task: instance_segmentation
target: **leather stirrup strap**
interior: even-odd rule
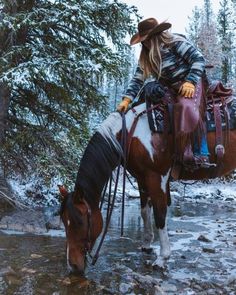
[[[217,157],[217,165],[220,164],[225,152],[225,149],[223,144],[223,140],[222,123],[221,114],[220,105],[219,103],[215,103],[213,107],[214,116],[216,129],[216,138],[215,142],[216,146],[215,147],[215,153]]]

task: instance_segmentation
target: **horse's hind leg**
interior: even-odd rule
[[[138,183],[141,201],[141,215],[143,220],[144,226],[143,240],[142,247],[142,251],[149,253],[152,251],[151,243],[153,242],[154,236],[152,224],[152,206],[150,198],[148,197],[148,193],[143,182],[138,180]]]
[[[171,252],[170,249],[170,245],[167,230],[166,219],[168,199],[169,172],[169,170],[165,175],[161,175],[155,172],[150,172],[146,177],[146,184],[148,191],[149,196],[150,196],[153,207],[154,217],[156,226],[158,230],[159,237],[160,243],[160,255],[152,265],[157,265],[163,267],[164,265],[165,259],[169,258]]]

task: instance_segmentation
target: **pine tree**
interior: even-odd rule
[[[187,17],[189,18],[189,22],[187,30],[186,30],[189,40],[191,40],[191,42],[197,46],[198,46],[199,34],[199,30],[200,24],[199,20],[200,20],[202,14],[202,10],[195,6],[192,12],[192,16],[191,17]]]
[[[189,38],[202,53],[206,61],[206,63],[214,66],[215,67],[208,72],[208,76],[212,79],[219,79],[220,68],[221,64],[221,49],[219,44],[219,40],[217,32],[217,26],[212,8],[211,0],[204,0],[204,5],[202,9],[196,7],[193,11],[192,17],[190,19],[189,29],[188,32],[190,31]]]
[[[233,12],[231,4],[232,4],[231,0],[222,0],[220,3],[220,9],[218,15],[218,29],[222,50],[222,79],[224,83],[228,82],[231,74],[232,68],[232,62],[233,42],[234,32],[233,27],[232,12]]]
[[[0,0],[0,126],[1,162],[7,172],[18,169],[22,171],[33,169],[38,169],[49,178],[59,169],[63,173],[75,174],[79,157],[89,135],[89,114],[94,109],[102,111],[106,108],[106,98],[100,90],[104,76],[111,76],[115,79],[120,80],[128,73],[129,57],[130,50],[125,41],[126,36],[134,32],[134,21],[137,15],[137,9],[115,0],[65,0]]]
[[[211,1],[212,0],[204,0],[204,7],[205,17],[204,15],[206,25],[208,26],[206,27],[209,27],[212,20],[213,14],[212,6]]]

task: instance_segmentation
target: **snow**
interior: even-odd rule
[[[33,207],[40,206],[51,206],[59,204],[58,198],[59,194],[58,185],[63,183],[62,178],[58,175],[51,178],[50,182],[47,186],[41,177],[35,173],[32,174],[25,178],[18,176],[14,176],[8,179],[8,181],[14,193],[17,197],[19,201],[23,202],[23,203]]]

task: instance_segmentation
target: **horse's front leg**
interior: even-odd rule
[[[165,175],[161,175],[155,172],[151,172],[147,174],[146,179],[146,184],[148,191],[148,195],[150,196],[153,207],[154,217],[156,226],[158,230],[159,237],[160,243],[160,256],[154,261],[153,266],[164,267],[165,261],[168,257],[169,258],[171,253],[169,239],[167,230],[166,219],[168,199],[169,174],[169,170]]]
[[[146,189],[144,184],[140,181],[138,181],[139,190],[140,194],[141,206],[141,214],[143,221],[144,225],[143,242],[142,247],[142,251],[149,253],[152,251],[151,243],[153,242],[154,236],[152,224],[152,206],[150,198],[148,197],[148,193]]]

